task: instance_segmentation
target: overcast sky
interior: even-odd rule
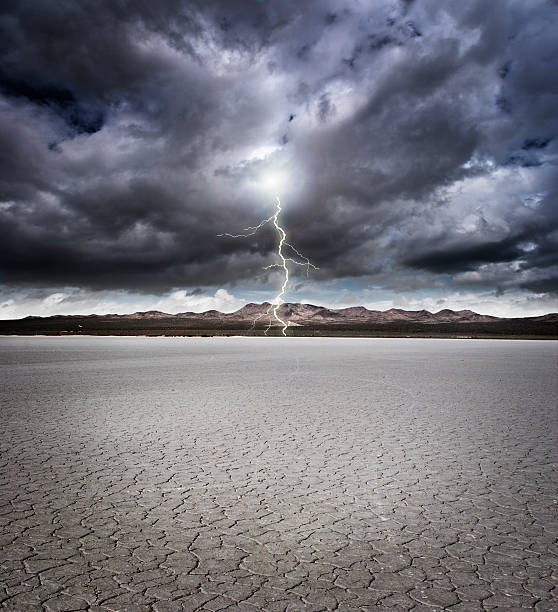
[[[551,0],[304,0],[2,0],[0,14],[0,319],[36,314],[126,312],[156,308],[170,312],[215,308],[232,311],[249,301],[272,300],[282,279],[264,266],[276,262],[277,238],[270,227],[244,240],[217,236],[253,226],[273,214],[275,194],[281,197],[288,240],[320,269],[295,270],[287,299],[337,307],[360,304],[375,308],[469,308],[487,314],[519,316],[558,311],[558,168],[558,2]]]

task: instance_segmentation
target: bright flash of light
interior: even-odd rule
[[[282,172],[277,169],[269,169],[264,171],[263,171],[259,177],[258,182],[261,188],[268,194],[278,193],[285,185],[285,178]]]
[[[286,330],[290,323],[280,318],[278,311],[283,301],[289,281],[289,269],[287,262],[306,267],[307,276],[310,268],[317,270],[318,268],[313,264],[292,245],[287,240],[287,235],[285,230],[281,225],[279,221],[279,217],[282,210],[280,199],[276,196],[276,205],[274,214],[256,226],[244,228],[243,233],[237,234],[232,234],[228,233],[218,234],[221,237],[225,236],[233,238],[238,238],[251,236],[268,223],[272,223],[277,233],[279,240],[277,250],[280,262],[263,267],[264,269],[279,268],[283,271],[283,281],[279,292],[266,312],[260,315],[254,320],[253,325],[264,316],[269,316],[269,323],[265,331],[266,336],[273,323],[272,316],[282,327],[282,335],[286,337]],[[285,248],[290,249],[291,256],[284,251]]]

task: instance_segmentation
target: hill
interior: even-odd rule
[[[288,336],[382,336],[520,338],[558,338],[558,313],[551,313],[543,316],[519,318],[503,318],[479,314],[469,310],[454,311],[446,309],[433,313],[426,310],[410,311],[394,308],[384,311],[370,310],[361,306],[338,309],[331,309],[311,304],[285,303],[279,309],[279,317],[289,322]],[[0,334],[8,335],[57,335],[76,334],[99,335],[168,335],[172,336],[263,335],[270,319],[266,314],[271,304],[264,302],[247,304],[232,314],[211,310],[201,313],[187,312],[172,314],[157,311],[137,312],[131,314],[32,316],[17,320],[0,320]],[[273,321],[267,335],[279,335],[280,327]]]

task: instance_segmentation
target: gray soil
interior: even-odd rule
[[[553,341],[265,338],[6,338],[0,339],[1,386],[0,557],[0,609],[18,611],[249,611],[488,610],[558,610],[557,397],[557,343]]]

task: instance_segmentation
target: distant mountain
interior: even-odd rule
[[[431,323],[467,321],[485,322],[498,320],[497,317],[482,315],[466,310],[457,312],[446,309],[434,314],[425,310],[415,311],[407,311],[399,309],[392,309],[384,311],[369,310],[363,306],[333,309],[310,304],[292,303],[285,303],[280,306],[278,313],[280,317],[293,323],[303,324],[307,322],[326,323],[348,323],[353,322],[364,323],[371,322],[375,323],[404,321]],[[250,303],[235,312],[226,314],[217,313],[219,317],[229,320],[242,321],[251,321],[258,316],[263,317],[271,305],[267,301],[262,304]],[[186,315],[191,317],[194,313],[184,313],[178,316]],[[202,313],[203,317],[209,313]]]
[[[278,310],[279,318],[289,322],[288,336],[303,336],[424,337],[470,338],[558,338],[558,312],[541,316],[520,318],[502,318],[479,314],[469,310],[456,311],[445,309],[435,313],[424,310],[410,311],[394,308],[384,311],[370,310],[361,306],[333,309],[310,304],[283,303]],[[59,315],[48,317],[27,317],[23,319],[0,321],[0,334],[33,335],[39,334],[56,335],[70,334],[111,335],[191,336],[236,335],[281,335],[281,326],[267,313],[271,307],[270,302],[247,304],[235,312],[226,314],[213,309],[202,313],[186,312],[171,314],[155,310],[122,315],[115,314],[99,315]],[[273,325],[267,329],[270,320]]]
[[[331,323],[348,323],[352,322],[365,323],[386,323],[402,321],[407,322],[433,323],[450,322],[482,322],[497,321],[498,317],[477,314],[469,310],[465,310],[456,312],[448,309],[435,313],[424,310],[414,311],[409,311],[393,308],[386,311],[369,310],[362,306],[337,309],[332,309],[310,304],[290,303],[283,303],[278,310],[279,317],[292,323],[303,324],[308,322]],[[264,316],[270,305],[265,301],[263,304],[250,303],[233,313],[221,315],[225,319],[238,321],[251,320],[258,316]]]
[[[294,303],[283,303],[278,310],[279,317],[293,324],[318,323],[322,324],[333,323],[341,324],[350,323],[387,323],[408,322],[428,324],[451,323],[484,323],[510,320],[512,319],[479,314],[469,310],[455,311],[446,308],[435,313],[425,310],[410,311],[394,308],[384,311],[370,310],[362,306],[333,309],[310,304]],[[215,310],[209,310],[201,313],[187,312],[172,314],[154,310],[121,315],[116,314],[100,315],[68,315],[67,318],[99,317],[114,319],[144,320],[161,319],[182,319],[206,321],[237,322],[247,322],[251,324],[256,318],[264,319],[271,305],[268,301],[263,303],[250,303],[231,313],[225,313]],[[552,313],[540,316],[517,318],[512,320],[551,322],[558,322],[558,313]],[[52,317],[25,317],[27,319],[66,318],[63,314]]]
[[[552,323],[557,323],[558,325],[558,313],[549,313],[549,314],[527,318],[528,320],[535,321],[540,321]]]

